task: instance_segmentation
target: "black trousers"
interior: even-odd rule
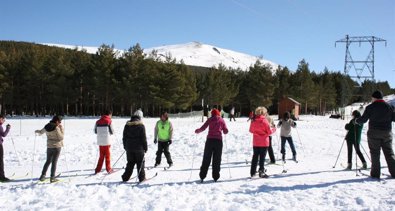
[[[259,170],[262,171],[264,170],[264,163],[267,152],[268,147],[253,147],[253,154],[251,164],[250,175],[252,176],[256,174],[256,170],[258,162],[258,157],[259,159]]]
[[[133,172],[134,166],[137,165],[138,178],[140,182],[144,180],[145,178],[145,172],[144,168],[145,164],[144,158],[145,154],[144,151],[126,151],[127,158],[127,162],[124,174],[122,176],[122,180],[124,181],[128,181],[130,178]]]
[[[203,159],[199,175],[201,179],[202,179],[206,178],[209,166],[210,166],[211,160],[212,158],[212,178],[217,181],[220,177],[220,173],[221,159],[222,155],[223,143],[221,140],[208,138],[206,141],[204,151]]]
[[[5,177],[4,168],[4,153],[3,144],[0,144],[0,179],[4,178]]]
[[[392,146],[392,131],[385,131],[369,129],[367,133],[369,149],[370,149],[371,159],[372,160],[371,171],[370,173],[372,177],[380,177],[381,173],[380,152],[383,151],[384,156],[387,163],[388,169],[391,176],[395,178],[395,157],[394,152]]]
[[[61,150],[60,146],[59,148],[47,148],[47,158],[42,171],[42,175],[46,175],[46,173],[50,164],[51,164],[51,170],[50,177],[55,177],[56,171],[57,163]]]
[[[269,155],[270,161],[270,162],[274,163],[276,160],[275,158],[273,149],[272,144],[272,136],[269,136],[269,142],[270,140],[269,145],[269,146],[267,150]]]
[[[366,161],[360,149],[360,144],[356,144],[352,142],[347,141],[348,160],[348,163],[352,163],[352,154],[353,148],[352,150],[353,146],[354,146],[356,153],[360,159],[362,163],[365,163]]]
[[[161,163],[161,159],[162,153],[163,152],[167,160],[168,165],[173,164],[171,157],[171,155],[169,151],[169,142],[166,142],[158,141],[158,149],[156,153],[156,164],[160,164]]]

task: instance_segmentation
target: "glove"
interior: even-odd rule
[[[199,131],[201,130],[197,129],[195,130],[195,134],[197,134],[201,132]]]
[[[172,144],[172,140],[169,140],[168,143],[168,145],[171,145]]]
[[[157,139],[154,139],[154,144],[157,144],[158,140],[157,142]]]
[[[9,125],[8,123],[6,126],[7,129],[11,127],[10,123]]]

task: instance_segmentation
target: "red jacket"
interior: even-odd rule
[[[268,120],[262,115],[257,115],[250,125],[249,132],[253,133],[253,146],[256,147],[268,147],[269,145],[269,135],[271,135],[275,130],[275,128],[271,130]]]
[[[219,116],[211,116],[201,127],[201,128],[195,130],[196,135],[197,134],[204,131],[208,126],[209,128],[207,138],[214,139],[222,140],[222,130],[225,135],[226,133],[227,135],[228,131],[227,127],[223,119]]]

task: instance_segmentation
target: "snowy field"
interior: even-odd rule
[[[346,146],[344,146],[337,165],[333,168],[346,132],[344,128],[346,120],[333,119],[315,116],[301,116],[297,129],[292,132],[298,155],[299,163],[288,160],[284,167],[279,160],[277,165],[267,165],[267,174],[272,176],[267,179],[249,178],[249,165],[246,160],[250,161],[252,153],[252,138],[248,131],[249,124],[246,118],[240,118],[235,122],[226,121],[230,132],[225,138],[222,160],[221,177],[217,183],[213,182],[210,169],[204,183],[199,183],[199,172],[207,130],[196,136],[193,131],[202,125],[201,118],[171,118],[174,128],[173,144],[169,147],[175,165],[166,172],[163,167],[168,166],[163,155],[161,167],[145,171],[148,178],[158,172],[158,176],[144,183],[136,185],[136,178],[132,178],[128,183],[121,183],[121,177],[126,160],[124,155],[114,167],[121,170],[107,176],[104,170],[98,175],[92,177],[98,156],[98,148],[93,128],[96,119],[65,119],[62,124],[65,128],[65,145],[59,158],[57,172],[61,173],[61,182],[53,184],[36,182],[46,158],[46,135],[35,137],[34,130],[43,127],[50,119],[7,119],[6,123],[12,124],[12,128],[4,143],[5,155],[5,174],[14,180],[8,183],[0,183],[0,210],[162,210],[308,210],[395,210],[395,180],[389,178],[385,160],[382,155],[382,173],[387,174],[380,180],[371,179],[354,171],[343,170],[346,162]],[[122,136],[123,127],[127,119],[113,118],[113,124],[116,133],[112,149],[112,165],[123,154]],[[144,121],[146,128],[149,147],[146,157],[146,166],[152,166],[155,161],[156,146],[153,142],[154,123],[159,119],[146,119]],[[275,134],[273,141],[277,158],[280,158],[278,144],[279,137]],[[362,147],[368,151],[366,136],[367,124],[363,129]],[[287,147],[287,159],[291,158],[291,151]],[[282,173],[284,168],[288,173]]]

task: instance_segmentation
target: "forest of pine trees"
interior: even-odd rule
[[[114,114],[120,116],[128,116],[138,108],[142,108],[145,114],[149,116],[157,116],[161,111],[178,112],[202,109],[201,104],[202,99],[210,106],[222,108],[226,111],[233,106],[244,115],[257,106],[262,105],[269,108],[270,113],[277,113],[277,102],[284,96],[291,97],[301,103],[301,113],[323,114],[356,101],[369,100],[371,92],[376,89],[382,90],[384,94],[393,94],[388,82],[378,82],[368,81],[358,84],[349,77],[337,71],[321,70],[317,73],[309,69],[308,63],[304,60],[300,61],[297,69],[292,71],[285,67],[278,67],[275,71],[269,66],[257,62],[246,71],[226,67],[221,65],[217,68],[208,68],[189,66],[179,62],[169,56],[164,62],[154,57],[146,57],[138,43],[121,55],[111,46],[102,44],[96,54],[90,54],[84,51],[75,50],[23,42],[5,41],[0,41],[0,113],[10,115],[46,115],[50,114],[81,115],[98,115],[105,109],[112,109]]]

